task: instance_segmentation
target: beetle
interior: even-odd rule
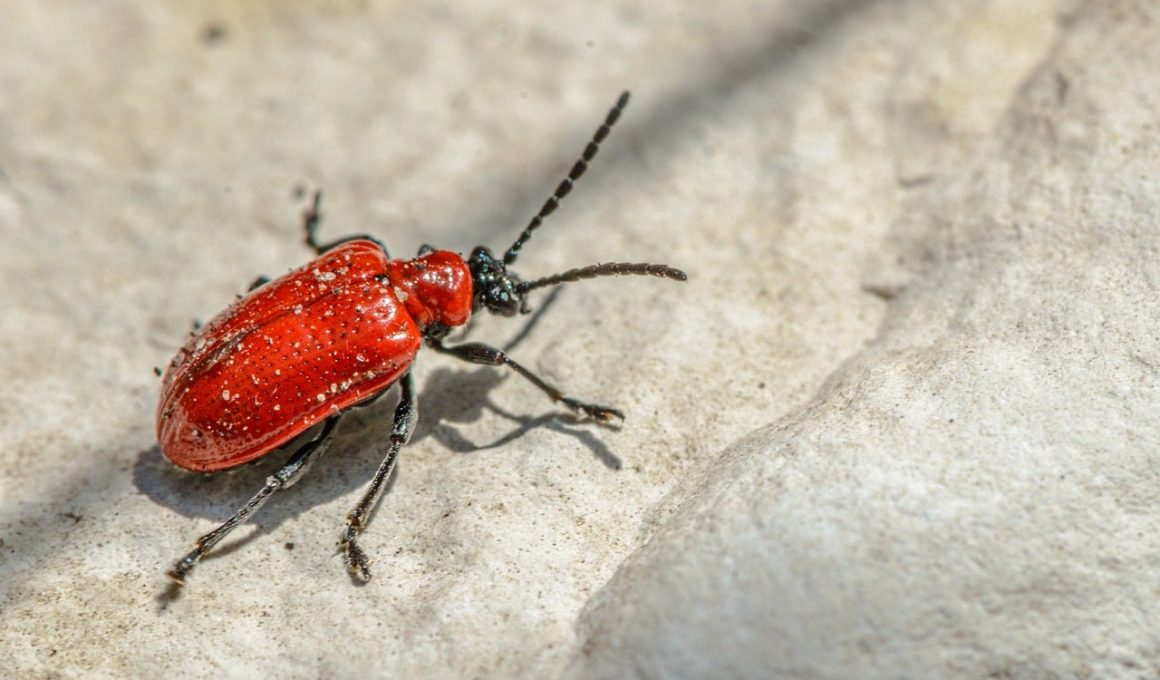
[[[297,446],[286,463],[268,478],[264,486],[223,524],[198,538],[195,547],[166,573],[179,587],[206,553],[253,514],[276,492],[296,484],[328,447],[341,417],[352,408],[366,405],[397,384],[401,387],[386,454],[357,505],[347,516],[339,543],[348,572],[365,582],[371,578],[368,558],[356,541],[372,515],[403,446],[412,433],[418,415],[411,367],[421,345],[468,362],[510,368],[557,402],[601,424],[625,417],[620,410],[572,399],[497,348],[482,343],[446,344],[447,335],[481,310],[507,317],[531,311],[526,296],[536,289],[603,276],[650,275],[684,282],[686,273],[663,264],[611,263],[582,267],[526,282],[509,269],[527,241],[556,208],[583,174],[629,101],[629,92],[622,93],[569,172],[502,258],[480,245],[466,259],[457,253],[423,246],[415,259],[391,259],[384,244],[364,233],[324,244],[318,241],[321,193],[317,191],[303,217],[305,241],[317,258],[275,280],[257,279],[248,293],[195,332],[164,371],[156,417],[157,438],[164,456],[181,468],[207,473],[229,469],[256,460],[286,445]]]

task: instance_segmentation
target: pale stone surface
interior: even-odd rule
[[[170,3],[7,3],[0,27],[0,383],[0,661],[23,676],[204,675],[604,676],[963,677],[1148,677],[1160,674],[1157,435],[1158,140],[1160,18],[1152,3],[932,2],[591,3],[550,9],[529,3]],[[621,406],[630,416],[619,432],[568,419],[517,378],[424,355],[417,366],[422,421],[365,541],[378,577],[365,587],[351,585],[332,550],[339,525],[380,456],[391,403],[353,414],[322,465],[195,573],[181,598],[166,599],[163,569],[258,487],[272,464],[208,478],[176,473],[153,446],[154,367],[167,361],[194,318],[214,314],[257,273],[278,273],[306,259],[296,231],[296,185],[325,188],[328,235],[372,231],[402,255],[421,245],[505,247],[544,198],[623,86],[636,98],[586,179],[526,250],[519,271],[531,276],[594,261],[653,259],[688,268],[690,282],[596,282],[566,288],[512,353],[577,396]],[[471,337],[507,343],[521,324],[484,318]]]
[[[1017,94],[992,135],[952,174],[937,172],[895,232],[904,262],[914,275],[887,314],[875,342],[840,370],[805,409],[729,447],[714,472],[648,545],[626,563],[585,614],[588,655],[576,663],[577,676],[619,676],[628,668],[652,677],[774,674],[789,677],[1157,677],[1160,673],[1160,540],[1157,535],[1160,441],[1154,422],[1160,391],[1156,286],[1160,278],[1160,183],[1157,179],[1160,52],[1153,13],[1126,6],[1083,10]],[[940,109],[937,87],[924,108]]]

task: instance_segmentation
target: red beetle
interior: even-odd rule
[[[297,439],[303,440],[286,464],[270,477],[263,488],[221,526],[199,538],[195,547],[167,573],[179,586],[205,553],[264,504],[273,493],[294,484],[327,447],[343,412],[372,401],[397,383],[402,387],[387,453],[360,502],[348,515],[340,541],[348,571],[365,581],[370,578],[367,558],[357,543],[416,420],[415,391],[410,369],[421,344],[473,363],[510,367],[557,401],[602,423],[624,416],[619,410],[571,399],[494,347],[479,343],[445,346],[444,338],[481,308],[507,317],[530,311],[525,297],[533,289],[607,275],[651,275],[684,281],[685,273],[662,264],[610,263],[575,269],[541,279],[522,281],[508,269],[529,237],[556,208],[585,170],[629,100],[624,92],[569,173],[502,258],[478,246],[466,260],[458,254],[424,247],[414,260],[391,259],[383,245],[365,234],[322,245],[317,242],[320,193],[303,219],[307,243],[319,257],[274,281],[256,281],[251,291],[191,336],[164,373],[157,414],[157,435],[163,455],[182,468],[205,472],[224,470],[249,462]]]

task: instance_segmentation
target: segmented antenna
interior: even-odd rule
[[[504,255],[503,261],[506,266],[515,262],[523,245],[530,237],[533,231],[541,225],[544,219],[556,210],[563,198],[569,194],[574,184],[586,171],[589,163],[596,156],[601,142],[605,139],[627,105],[631,94],[626,90],[621,95],[585,148],[579,160],[575,163],[565,179],[558,185],[553,194],[545,203],[537,214]]]
[[[569,282],[606,276],[635,275],[648,275],[680,281],[687,281],[687,275],[683,271],[661,264],[639,263],[607,263],[572,269],[558,274],[528,282],[520,282],[516,284],[516,290],[521,294],[535,289]]]

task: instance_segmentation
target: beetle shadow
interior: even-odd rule
[[[500,447],[541,426],[574,437],[607,467],[614,470],[622,469],[621,460],[594,434],[593,425],[615,430],[620,426],[602,425],[560,410],[533,417],[516,415],[499,407],[488,397],[491,391],[512,375],[501,366],[477,369],[465,375],[461,370],[443,368],[435,370],[428,377],[423,390],[419,423],[415,436],[416,440],[430,436],[447,448],[460,454]],[[459,426],[479,419],[485,409],[516,424],[516,428],[492,442],[477,444],[462,436]],[[513,353],[529,336],[566,289],[554,287],[501,349],[506,353]],[[469,325],[464,335],[470,335],[473,327]]]
[[[596,434],[597,428],[617,430],[619,425],[605,425],[558,410],[537,416],[516,415],[498,406],[488,395],[512,376],[511,372],[503,367],[481,367],[475,370],[447,367],[441,367],[427,373],[417,398],[419,415],[411,441],[412,445],[430,437],[444,447],[456,453],[468,453],[500,447],[517,439],[533,429],[543,427],[575,438],[609,469],[619,470],[623,463]],[[477,443],[464,434],[464,427],[481,419],[487,411],[515,424],[515,428],[491,442]],[[502,345],[504,352],[512,352],[530,335],[542,317],[556,302],[563,289],[555,288],[527,318],[510,340]],[[348,417],[360,424],[354,427],[381,432],[382,420],[390,423],[391,411],[375,411],[363,414],[359,408]],[[518,377],[514,380],[517,388],[524,387]],[[462,336],[472,334],[470,326]]]
[[[542,427],[574,438],[608,468],[619,471],[623,463],[598,436],[593,426],[616,430],[619,426],[603,426],[568,413],[552,412],[534,416],[517,415],[498,406],[489,396],[491,391],[507,380],[500,369],[480,369],[466,374],[454,368],[439,368],[429,374],[421,394],[420,417],[412,442],[420,441],[429,437],[451,451],[464,454],[501,447],[524,436],[529,431]],[[466,426],[481,419],[485,411],[497,415],[514,424],[514,428],[490,442],[475,442],[465,434]]]
[[[519,416],[498,406],[488,395],[509,377],[503,367],[485,367],[466,372],[456,368],[438,368],[428,375],[418,396],[419,416],[410,446],[429,437],[453,452],[466,453],[499,448],[542,426],[575,438],[609,469],[620,470],[623,463],[596,434],[591,421],[558,411],[536,416]],[[205,556],[204,561],[224,557],[318,505],[344,497],[365,486],[390,445],[386,436],[393,418],[397,392],[393,388],[380,399],[346,413],[330,447],[299,485],[311,488],[308,494],[295,494],[295,500],[283,503],[281,494],[275,494],[259,513]],[[152,501],[185,516],[225,522],[263,486],[266,479],[286,463],[294,450],[314,435],[320,424],[285,446],[244,466],[216,473],[202,473],[183,470],[166,460],[156,444],[138,454],[133,467],[133,484]],[[515,427],[492,442],[476,443],[463,434],[464,427],[482,418],[487,411],[514,423]],[[522,343],[557,297],[559,288],[542,303],[504,347],[508,351]],[[174,584],[157,597],[162,607],[179,597],[182,589]],[[391,475],[384,492],[389,494],[398,475]],[[193,548],[194,535],[182,550]],[[341,457],[343,465],[332,464]]]
[[[270,454],[235,469],[209,473],[184,470],[165,459],[157,444],[139,453],[133,467],[133,485],[154,502],[187,517],[204,518],[223,522],[263,487],[267,478],[287,462],[294,450],[310,439],[313,428],[308,433]],[[315,506],[344,496],[364,485],[381,459],[385,446],[357,446],[343,433],[349,430],[341,424],[330,447],[295,487],[310,488],[308,494],[291,494],[299,500],[290,503],[282,502],[283,493],[276,493],[249,522],[240,527],[205,557],[225,555]],[[388,492],[395,481],[393,475],[386,485]],[[339,458],[344,460],[344,465],[335,465]],[[190,536],[189,549],[195,537]]]
[[[158,446],[154,445],[139,454],[133,467],[133,483],[140,491],[156,503],[185,516],[209,519],[219,524],[226,521],[264,485],[267,478],[285,464],[296,449],[311,437],[317,426],[280,449],[249,464],[221,472],[203,473],[180,469],[164,458]],[[227,556],[280,527],[284,522],[307,512],[316,506],[345,496],[365,486],[385,452],[385,446],[349,437],[348,421],[340,424],[330,447],[294,488],[308,489],[307,493],[275,493],[261,509],[203,557],[203,561],[210,561]],[[171,582],[156,598],[160,611],[178,598],[184,589]],[[193,548],[198,535],[191,532],[176,549],[171,559],[176,560]],[[341,516],[334,520],[334,556],[338,555],[338,538],[342,527]],[[389,412],[393,405],[379,402],[367,408]],[[386,483],[384,493],[389,494],[395,482],[395,474]],[[293,543],[285,543],[285,549],[293,549]],[[201,527],[203,532],[213,527]]]

